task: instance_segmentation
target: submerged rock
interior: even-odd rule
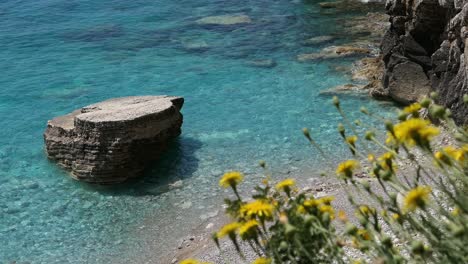
[[[350,84],[343,84],[345,85],[340,85],[326,90],[320,91],[319,95],[326,95],[328,96],[341,94],[352,93],[360,92],[365,91],[365,87],[364,85]]]
[[[252,21],[249,16],[241,14],[237,14],[239,15],[229,15],[211,16],[200,19],[196,21],[195,22],[200,25],[212,25],[227,26],[243,24],[248,24],[252,22]]]
[[[180,111],[184,102],[183,97],[157,96],[135,96],[112,99],[84,107],[66,115],[57,117],[49,121],[44,137],[48,157],[70,171],[73,178],[90,183],[110,184],[122,182],[134,177],[141,175],[148,162],[159,157],[171,139],[176,137],[181,133],[182,117]]]
[[[334,36],[324,35],[325,36],[320,36],[314,37],[307,39],[302,42],[302,45],[306,46],[310,46],[317,45],[333,41],[335,38]]]
[[[248,61],[247,64],[250,66],[261,68],[272,68],[278,65],[277,64],[273,59],[259,59],[257,60]]]
[[[206,41],[202,40],[197,40],[193,41],[183,41],[182,44],[184,49],[188,51],[195,52],[201,52],[206,51],[211,48],[210,47]]]
[[[367,48],[363,48],[354,46],[332,46],[322,49],[322,51],[317,53],[313,53],[301,54],[297,56],[297,60],[301,62],[311,61],[321,59],[331,59],[344,57],[360,55],[365,54],[370,54],[371,50]]]

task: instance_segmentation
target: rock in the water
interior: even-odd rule
[[[332,59],[344,57],[355,56],[365,54],[370,54],[371,50],[367,48],[363,48],[354,46],[329,46],[331,47],[323,48],[321,52],[315,53],[301,54],[297,56],[297,60],[301,62],[311,61],[315,60],[324,59]]]
[[[341,94],[352,93],[360,92],[365,91],[365,87],[364,85],[348,84],[343,84],[345,85],[340,85],[326,90],[320,91],[319,95],[324,95],[328,96]]]
[[[210,47],[206,41],[202,40],[197,40],[199,41],[186,41],[182,42],[183,48],[188,51],[198,52],[202,52],[208,50]]]
[[[310,46],[317,45],[333,41],[336,38],[333,36],[324,35],[324,36],[313,37],[305,40],[302,43],[302,45],[306,46]]]
[[[227,26],[243,24],[248,24],[252,22],[252,21],[249,16],[241,14],[237,14],[239,15],[229,15],[211,16],[200,19],[196,21],[197,24],[202,25],[212,25]]]
[[[67,169],[71,171],[72,177],[78,180],[93,183],[108,184],[119,183],[134,177],[141,175],[147,163],[159,157],[171,139],[177,137],[181,132],[181,127],[183,118],[180,112],[184,102],[183,97],[157,96],[135,96],[112,99],[78,109],[69,114],[57,117],[49,121],[44,136],[48,157]]]

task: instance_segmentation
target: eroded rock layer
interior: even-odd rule
[[[180,135],[183,118],[180,112],[184,102],[184,98],[165,96],[134,96],[107,100],[102,102],[84,107],[66,115],[57,117],[49,121],[44,136],[47,154],[50,159],[55,160],[58,164],[71,171],[72,177],[78,180],[93,183],[108,184],[119,183],[141,175],[148,162],[157,159],[167,146],[170,140]]]
[[[405,104],[413,102],[432,91],[438,91],[440,95],[439,102],[452,110],[457,124],[468,124],[468,109],[463,102],[463,95],[468,93],[467,83],[468,64],[468,47],[468,0],[388,0],[386,4],[387,11],[390,16],[391,25],[384,38],[381,46],[385,65],[385,71],[383,83],[384,90],[374,92],[379,96],[385,95]]]

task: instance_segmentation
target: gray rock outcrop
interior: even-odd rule
[[[57,117],[49,121],[44,136],[47,154],[49,158],[70,171],[73,178],[90,183],[109,184],[119,183],[141,175],[149,161],[157,159],[166,148],[170,140],[180,135],[183,118],[180,112],[184,102],[183,97],[157,96],[135,96],[112,99],[81,108],[66,115]]]
[[[463,102],[463,95],[468,93],[468,68],[467,64],[468,54],[468,0],[416,0],[412,1],[388,0],[386,4],[387,13],[391,16],[390,20],[391,24],[383,39],[381,47],[385,68],[385,72],[383,80],[383,90],[374,93],[380,95],[384,94],[403,103],[410,103],[427,94],[432,90],[440,93],[439,103],[451,109],[457,124],[468,124],[468,109]]]

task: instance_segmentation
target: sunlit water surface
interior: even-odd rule
[[[342,120],[330,103],[330,96],[319,95],[320,91],[349,81],[349,77],[335,69],[339,66],[350,66],[354,59],[347,59],[301,63],[294,60],[297,54],[317,51],[327,45],[349,42],[351,38],[336,20],[336,14],[322,12],[315,1],[259,0],[253,1],[189,0],[104,0],[100,1],[40,0],[30,1],[2,0],[0,7],[0,262],[63,263],[128,263],[159,255],[163,256],[175,248],[179,240],[220,212],[220,197],[225,194],[217,185],[218,177],[227,170],[240,170],[246,173],[246,182],[251,183],[259,181],[258,160],[267,160],[277,178],[293,175],[302,179],[316,175],[324,166],[324,161],[307,143],[299,129],[311,126],[315,139],[337,160],[346,156],[346,149],[340,146],[335,127]],[[112,97],[167,94],[185,97],[183,133],[163,159],[153,165],[145,177],[136,182],[113,188],[95,187],[75,182],[45,157],[42,134],[49,119],[85,105]],[[251,17],[252,24],[231,27],[202,27],[195,24],[196,20],[205,16],[243,13]],[[363,105],[382,115],[388,115],[394,107],[369,100],[366,96],[342,96],[343,105],[353,121],[359,114],[359,106]],[[338,39],[327,44],[312,46],[301,46],[303,39],[322,35],[335,35]],[[248,63],[257,59],[273,59],[278,66],[270,68],[255,68]],[[169,184],[183,180],[182,188],[169,188]],[[206,46],[202,49],[192,49],[197,45]]]

